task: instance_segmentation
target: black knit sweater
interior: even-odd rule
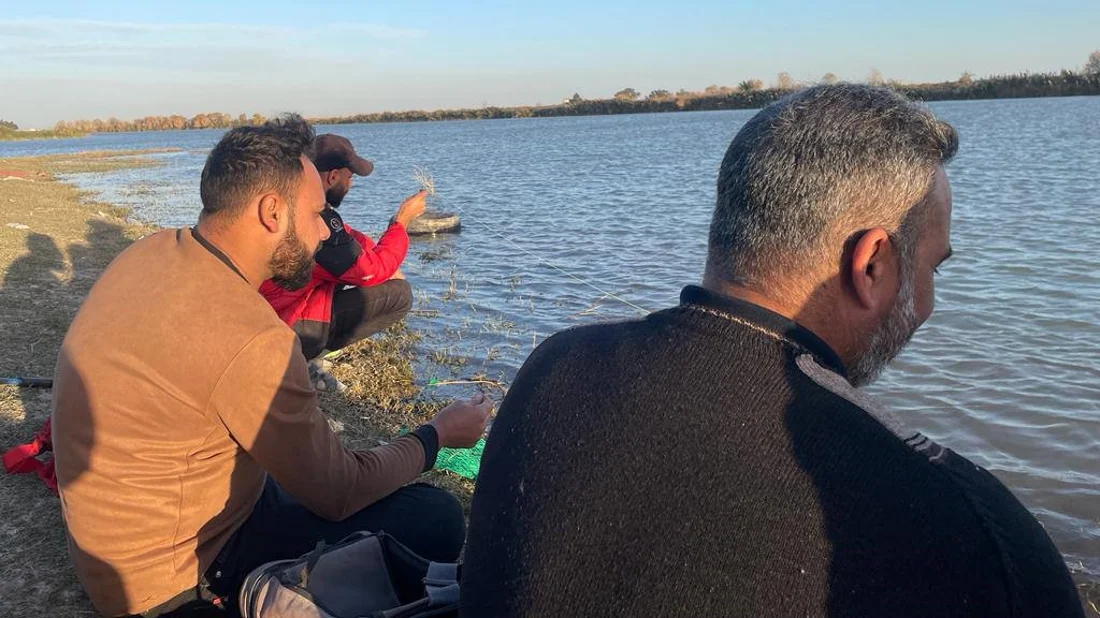
[[[635,321],[575,328],[551,337],[531,355],[513,384],[490,434],[473,503],[462,590],[464,616],[619,616],[1044,617],[1084,615],[1064,561],[1039,523],[993,475],[905,426],[847,383],[841,361],[823,341],[793,322],[759,307],[689,286],[679,306]]]

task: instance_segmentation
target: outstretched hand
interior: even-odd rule
[[[438,435],[440,447],[459,448],[468,448],[474,446],[484,434],[487,422],[493,409],[493,402],[482,394],[477,394],[472,399],[455,401],[437,413],[429,423],[434,427]]]
[[[415,219],[424,213],[426,207],[427,191],[421,190],[415,194],[407,198],[403,201],[394,217],[394,221],[399,223],[406,227]]]

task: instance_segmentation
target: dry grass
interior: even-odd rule
[[[83,137],[85,134],[80,132],[72,131],[36,130],[38,131],[26,130],[13,130],[6,128],[0,127],[0,141],[17,141],[32,140],[59,139]]]
[[[54,174],[100,171],[156,164],[137,152],[84,154],[0,160],[0,177],[19,176],[20,180],[0,180],[0,345],[0,376],[52,376],[60,343],[77,309],[99,274],[122,249],[156,228],[126,220],[127,210],[107,204],[87,201],[89,196],[54,178]],[[0,473],[0,573],[0,616],[95,616],[75,576],[68,557],[58,501],[35,476],[10,476]],[[398,326],[382,336],[347,349],[338,359],[332,372],[350,387],[345,394],[323,394],[320,405],[342,428],[342,436],[350,447],[369,448],[427,420],[443,403],[421,395],[415,384],[411,361],[418,336]],[[50,412],[50,390],[0,387],[0,450],[29,440]],[[468,505],[473,483],[447,472],[427,474],[427,481],[452,490]]]
[[[1084,607],[1086,617],[1091,618],[1100,618],[1100,582],[1084,580],[1083,576],[1078,576],[1078,591]]]
[[[430,197],[436,195],[436,191],[434,179],[430,174],[423,169],[417,166],[414,166],[413,178]]]
[[[27,475],[12,477],[0,473],[0,537],[3,541],[3,548],[0,552],[0,571],[5,575],[0,580],[0,616],[91,616],[95,615],[69,563],[58,499],[35,477]],[[6,446],[29,439],[49,414],[49,390],[0,387],[0,444]]]
[[[8,170],[26,171],[50,175],[92,172],[103,172],[124,169],[156,166],[160,163],[147,155],[178,151],[178,149],[161,149],[102,151],[90,151],[64,155],[53,155],[0,159],[0,177],[4,176],[3,171]]]
[[[321,395],[321,407],[330,417],[343,425],[342,439],[352,448],[369,448],[387,441],[428,421],[447,401],[434,399],[416,385],[411,363],[419,336],[398,324],[382,335],[347,348],[335,363],[331,373],[349,387],[345,393],[326,393]],[[457,495],[468,509],[473,489],[473,482],[447,472],[432,471],[422,480],[450,490]]]
[[[0,371],[6,374],[29,375],[51,375],[56,358],[56,353],[67,326],[90,286],[113,257],[134,240],[154,230],[151,226],[136,224],[125,219],[127,211],[110,204],[87,201],[87,195],[67,184],[56,181],[52,175],[59,169],[69,173],[154,164],[151,160],[136,158],[129,151],[124,159],[112,158],[103,153],[89,153],[87,161],[82,164],[79,155],[17,159],[0,159],[0,177],[11,172],[25,173],[28,179],[0,181],[0,266],[4,269],[0,283],[0,327],[5,344],[0,352]]]
[[[20,159],[0,159],[0,178],[19,175],[24,179],[0,181],[0,328],[4,344],[0,349],[0,375],[51,377],[60,343],[75,312],[100,272],[118,252],[153,228],[124,220],[124,211],[111,205],[86,201],[86,196],[72,186],[56,181],[51,174],[102,170],[155,164],[130,152],[121,159],[101,153]],[[0,616],[69,616],[94,615],[69,564],[58,501],[36,477],[0,475],[0,537],[4,542],[0,557]],[[50,413],[50,390],[0,387],[0,449],[29,440]]]

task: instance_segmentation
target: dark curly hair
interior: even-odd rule
[[[203,208],[200,217],[215,216],[236,217],[250,200],[259,193],[274,191],[292,203],[303,172],[301,157],[311,158],[313,154],[314,129],[298,114],[286,114],[258,126],[245,126],[232,129],[223,136],[208,155],[201,177],[200,192]]]

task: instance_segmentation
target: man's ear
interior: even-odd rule
[[[276,234],[280,233],[284,218],[289,214],[281,210],[280,201],[274,194],[268,193],[260,197],[257,204],[259,220],[262,226],[271,233]]]
[[[898,288],[898,258],[897,249],[888,232],[882,228],[872,228],[862,233],[852,246],[852,252],[848,270],[851,288],[858,303],[867,310],[876,313],[884,312],[893,304]]]

